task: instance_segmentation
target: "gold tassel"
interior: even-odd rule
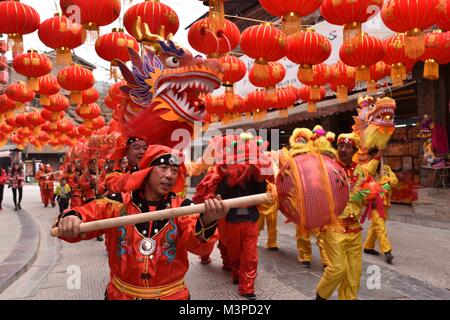
[[[48,96],[46,95],[40,95],[40,101],[41,105],[45,106],[49,106],[50,104],[50,100]]]
[[[60,120],[60,113],[58,112],[52,112],[51,117],[51,122],[55,122],[59,120]]]
[[[317,112],[317,107],[315,102],[308,102],[308,113],[313,113]]]
[[[352,22],[354,23],[346,24],[344,25],[343,34],[343,42],[344,44],[349,42],[353,40],[355,44],[359,43],[362,39],[363,34],[362,31],[361,23],[357,22]]]
[[[406,78],[406,70],[404,65],[402,64],[404,63],[398,63],[393,65],[392,64],[391,73],[391,81],[392,79],[393,86],[402,86],[403,84],[403,80],[407,79]]]
[[[39,91],[39,83],[38,78],[32,77],[27,79],[27,87],[31,90],[35,91]]]
[[[62,47],[56,49],[56,64],[61,65],[68,65],[72,64],[72,54],[70,49],[68,48]]]
[[[371,80],[368,85],[367,87],[367,91],[368,93],[372,93],[376,91],[377,89],[377,81]]]
[[[280,109],[279,112],[279,117],[282,118],[288,118],[289,114],[288,113],[288,109]]]
[[[17,55],[22,53],[24,51],[23,42],[23,38],[21,34],[9,34],[8,37],[8,47],[10,47],[12,51],[12,54],[13,58]]]
[[[337,97],[338,101],[342,103],[343,102],[347,102],[348,98],[348,93],[347,86],[343,85],[338,85],[337,88]]]
[[[310,98],[311,100],[315,100],[317,101],[321,100],[321,91],[319,86],[313,86],[311,87],[310,88]]]
[[[209,17],[211,31],[214,33],[224,25],[225,14],[224,5],[224,0],[209,0],[209,8],[210,6],[209,12],[208,19]]]
[[[77,91],[72,91],[70,95],[70,102],[73,104],[81,104],[82,102],[82,96],[81,92]]]
[[[233,84],[227,83],[225,85],[225,100],[227,109],[232,110],[234,106],[234,89]]]
[[[288,36],[290,36],[296,33],[301,31],[301,18],[299,14],[294,12],[291,12],[283,16],[282,23],[282,29],[284,33]]]
[[[425,61],[423,77],[429,80],[435,80],[439,79],[439,64],[433,59],[428,59]]]
[[[364,66],[361,66],[357,67],[356,72],[356,82],[365,81],[370,81],[370,69],[366,66],[362,65]]]
[[[262,58],[255,60],[255,62],[253,67],[253,71],[256,78],[260,80],[264,80],[269,78],[269,72],[268,63],[263,59]]]
[[[405,33],[405,54],[409,57],[413,59],[416,59],[420,57],[425,51],[424,32],[420,29],[416,28],[412,30]]]
[[[89,105],[87,104],[81,104],[80,107],[80,114],[84,115],[89,113]]]
[[[311,65],[300,65],[297,73],[297,77],[300,82],[309,82],[313,81],[313,70]]]
[[[93,121],[89,119],[87,120],[85,120],[83,124],[87,127],[87,128],[92,130],[93,128]]]
[[[266,101],[267,101],[271,104],[275,104],[278,102],[278,98],[277,94],[276,87],[267,87],[266,89],[265,87],[266,97]]]

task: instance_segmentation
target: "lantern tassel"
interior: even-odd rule
[[[290,12],[283,17],[282,24],[282,29],[287,36],[290,36],[296,33],[301,31],[301,18],[299,14],[294,12]]]
[[[317,100],[315,101],[321,100],[321,91],[319,86],[312,86],[309,91],[310,95],[310,99],[313,100]]]
[[[253,71],[256,78],[260,80],[264,80],[269,78],[269,76],[268,63],[263,59],[259,59],[257,60],[256,60],[253,67]]]
[[[391,79],[394,87],[395,86],[402,86],[403,84],[403,82],[406,78],[406,70],[404,64],[400,63],[398,63],[393,65],[392,64],[391,73]]]
[[[49,106],[50,104],[50,100],[48,96],[49,95],[43,95],[45,94],[41,95],[40,96],[40,101],[41,105],[45,106]]]
[[[370,81],[370,70],[368,67],[364,66],[359,66],[356,71],[356,79],[355,77],[356,82],[365,81]]]
[[[12,51],[12,55],[14,59],[18,54],[20,54],[24,51],[23,42],[23,38],[21,34],[10,34],[8,37],[8,47],[10,47]]]
[[[339,102],[343,103],[348,101],[348,91],[347,86],[343,85],[339,85],[338,87],[337,85],[337,98]]]
[[[420,57],[425,52],[425,48],[424,35],[423,31],[417,28],[413,29],[413,30],[406,32],[405,37],[405,54],[409,57],[413,59],[416,59]]]
[[[232,84],[230,85],[226,84],[225,87],[225,100],[227,109],[232,110],[234,106],[234,88]]]
[[[377,81],[373,80],[371,80],[368,85],[367,87],[367,91],[368,93],[372,93],[376,91],[378,86]]]
[[[308,102],[308,113],[313,113],[317,112],[317,110],[316,103],[314,102]]]
[[[439,79],[439,64],[433,59],[428,59],[425,61],[423,77],[430,80],[435,80]]]
[[[297,77],[298,78],[300,82],[304,83],[313,81],[313,73],[312,66],[310,65],[300,65],[298,70]]]
[[[289,114],[288,113],[288,109],[280,109],[279,112],[279,117],[282,118],[288,118]]]
[[[278,102],[278,98],[277,94],[276,87],[267,87],[266,89],[265,87],[266,97],[266,101],[271,104],[272,104],[272,106]]]
[[[344,44],[354,40],[355,43],[359,43],[362,39],[362,34],[363,36],[362,30],[361,23],[357,22],[353,22],[353,23],[346,24],[344,25],[343,34],[343,40]]]
[[[31,90],[35,91],[39,91],[39,83],[38,78],[32,77],[30,78],[28,78],[27,83],[28,88]]]
[[[81,92],[77,91],[72,91],[70,95],[70,100],[72,104],[81,104],[82,102],[82,96]]]
[[[56,51],[56,64],[61,65],[70,65],[72,62],[72,54],[70,49],[68,48],[63,48],[65,47],[61,48],[57,48]]]

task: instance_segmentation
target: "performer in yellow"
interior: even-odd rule
[[[290,152],[293,156],[298,154],[311,152],[315,149],[323,150],[322,146],[327,145],[327,143],[323,143],[322,138],[326,140],[329,135],[325,133],[325,132],[321,126],[316,126],[313,131],[307,128],[296,128],[290,138]],[[316,238],[316,242],[319,248],[321,261],[324,268],[328,265],[328,261],[321,236],[321,233],[317,230],[313,232],[309,232],[306,236],[302,236],[300,230],[300,226],[296,224],[296,239],[298,254],[298,260],[304,268],[310,268],[312,259],[311,239],[310,239],[313,234]],[[325,147],[328,155],[329,146]]]
[[[398,183],[397,177],[388,165],[384,164],[381,167],[381,152],[375,147],[368,151],[369,159],[374,159],[367,166],[367,173],[375,179],[385,191],[381,203],[374,200],[368,204],[367,210],[370,210],[369,215],[371,221],[366,240],[364,244],[364,253],[376,255],[380,253],[374,249],[376,240],[378,239],[380,244],[380,250],[384,253],[386,262],[391,264],[393,259],[392,251],[392,247],[388,237],[385,222],[388,217],[388,209],[391,205],[392,187],[395,187]]]
[[[328,225],[323,228],[321,235],[327,256],[328,260],[328,264],[316,289],[316,299],[321,300],[328,299],[339,286],[338,293],[340,300],[355,300],[359,289],[362,266],[362,250],[361,227],[359,221],[360,213],[363,206],[364,196],[360,189],[365,178],[364,169],[351,159],[358,150],[362,140],[356,135],[352,133],[348,134],[342,134],[338,137],[337,162],[346,170],[350,187],[350,196],[346,207],[343,212],[338,218],[338,225]]]

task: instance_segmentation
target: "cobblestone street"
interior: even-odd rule
[[[12,198],[9,190],[5,190],[4,210],[0,212],[0,237],[1,243],[0,260],[1,274],[12,265],[4,262],[13,255],[20,257],[20,253],[13,249],[17,247],[23,234],[21,225],[22,217],[28,216],[38,227],[37,251],[22,275],[17,275],[12,283],[0,293],[0,299],[51,299],[90,300],[103,299],[105,287],[109,276],[109,270],[104,244],[93,239],[76,244],[70,244],[51,237],[49,233],[50,227],[57,214],[57,208],[44,208],[40,202],[38,187],[26,185],[24,192],[23,211],[12,211]],[[363,256],[363,269],[361,281],[360,298],[365,300],[380,299],[384,300],[403,299],[450,299],[450,252],[447,247],[450,242],[450,231],[397,222],[388,222],[389,234],[393,245],[394,265],[386,265],[382,257]],[[294,225],[283,223],[284,217],[279,214],[278,237],[279,251],[269,251],[264,248],[267,234],[263,231],[259,240],[259,260],[256,292],[258,299],[277,299],[292,300],[313,299],[315,295],[315,288],[322,274],[317,247],[313,241],[313,260],[311,269],[304,269],[297,261]],[[192,299],[242,299],[238,293],[237,286],[232,284],[230,273],[222,270],[219,251],[215,248],[212,257],[212,265],[200,265],[198,257],[191,255],[189,271],[186,278]],[[367,284],[373,270],[379,270],[381,274],[381,286],[377,289],[370,289]],[[81,270],[81,288],[72,288],[70,278],[74,270]]]

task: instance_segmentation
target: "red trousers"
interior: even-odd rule
[[[44,201],[44,205],[47,206],[51,203],[52,205],[55,204],[54,199],[53,201],[54,194],[54,190],[52,189],[44,189],[43,191]]]
[[[247,222],[231,223],[224,220],[223,231],[220,235],[220,240],[224,245],[226,249],[226,256],[227,262],[232,269],[233,279],[239,281],[239,290],[240,294],[245,294],[254,293],[254,283],[256,279],[258,259],[257,247],[257,243],[259,231],[257,222]]]
[[[40,184],[39,186],[40,190],[41,199],[42,203],[45,203],[44,190],[43,185]]]

